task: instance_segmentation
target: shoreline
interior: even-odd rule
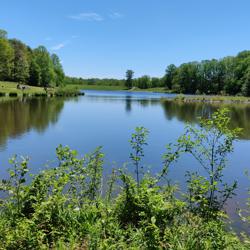
[[[47,88],[35,86],[32,86],[24,84],[20,84],[13,82],[4,82],[0,81],[0,99],[5,98],[26,97],[53,97],[58,96],[56,97],[61,97],[80,96],[85,94],[81,90],[81,89],[75,86],[67,86],[61,87]],[[18,88],[18,85],[22,86],[20,87],[22,88]]]
[[[221,104],[219,103],[229,104],[233,103],[234,104],[250,104],[250,97],[238,96],[231,96],[209,95],[197,95],[179,94],[171,92],[166,91],[166,89],[162,88],[153,88],[145,89],[133,88],[129,90],[125,89],[120,86],[103,86],[91,85],[87,86],[85,85],[83,86],[78,86],[83,90],[90,90],[111,91],[121,91],[149,93],[159,93],[163,94],[175,95],[175,97],[162,97],[163,100],[170,101],[189,103],[214,103]]]
[[[176,97],[172,98],[167,98],[169,97],[163,98],[161,98],[167,101],[177,102],[190,103],[206,103],[210,104],[214,103],[219,104],[250,104],[250,97],[236,96],[220,96],[212,95],[214,96],[204,95],[192,95],[194,96],[188,95],[176,95]]]
[[[17,89],[17,83],[11,82],[0,82],[0,99],[10,98],[17,97],[61,97],[80,96],[84,95],[84,90],[109,91],[120,91],[152,93],[157,93],[173,95],[172,97],[168,96],[160,98],[163,100],[172,102],[195,103],[200,103],[233,104],[250,104],[250,97],[238,96],[231,96],[209,95],[196,95],[180,94],[169,92],[165,88],[161,87],[145,89],[141,89],[137,88],[127,89],[123,86],[110,86],[88,85],[67,85],[63,87],[49,88],[46,90],[42,87],[25,85],[25,90]]]

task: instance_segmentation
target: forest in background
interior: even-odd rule
[[[12,82],[25,83],[29,85],[35,86],[48,87],[46,86],[54,87],[63,85],[64,81],[64,72],[59,57],[55,54],[50,54],[44,46],[40,46],[34,49],[32,49],[28,46],[19,40],[15,39],[8,39],[6,31],[0,29],[0,81],[7,81]]]
[[[117,80],[119,79],[96,79],[98,78],[87,79],[72,77],[66,77],[64,81],[68,84],[84,85],[115,86],[120,86],[129,89],[135,87],[140,89],[159,88],[163,88],[168,92],[188,94],[193,94],[202,95],[200,94],[213,95],[250,96],[250,51],[243,51],[234,56],[228,56],[221,59],[204,60],[200,62],[192,62],[184,63],[179,66],[172,64],[168,66],[163,77],[151,77],[147,75],[141,76],[143,77],[134,78],[134,70],[127,70],[125,79]]]
[[[125,79],[100,79],[96,78],[86,79],[79,77],[73,77],[65,76],[63,68],[59,57],[55,54],[51,54],[43,45],[33,49],[19,40],[15,39],[8,39],[6,31],[0,29],[0,81],[8,81],[12,82],[25,83],[29,85],[47,87],[47,86],[54,87],[66,85],[71,85],[108,86],[119,86],[125,89],[137,88],[141,89],[156,88],[162,88],[166,91],[175,93],[194,94],[244,96],[250,96],[250,51],[243,51],[234,56],[229,56],[219,59],[204,60],[200,62],[192,62],[184,63],[178,66],[171,64],[166,68],[165,74],[161,77],[152,77],[145,75],[134,79],[134,70],[128,70],[125,75]]]

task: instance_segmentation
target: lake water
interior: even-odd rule
[[[42,99],[43,98],[15,100],[0,102],[0,173],[2,177],[6,177],[6,170],[9,166],[8,159],[15,154],[29,156],[32,172],[36,172],[55,159],[55,149],[59,144],[67,145],[83,154],[93,151],[98,146],[102,146],[105,154],[105,173],[109,172],[112,167],[121,167],[124,162],[129,162],[130,145],[128,141],[136,126],[143,126],[149,130],[148,145],[145,149],[145,156],[144,163],[154,174],[162,169],[162,155],[165,150],[165,144],[173,142],[183,133],[186,122],[197,124],[197,117],[209,115],[220,106],[200,103],[184,104],[164,101],[160,100],[166,94],[148,93],[97,91],[85,91],[85,96],[69,99],[60,98]],[[233,214],[238,204],[243,205],[247,196],[247,189],[250,183],[244,173],[250,166],[250,105],[230,105],[232,117],[232,127],[243,127],[243,133],[239,141],[235,142],[235,150],[229,159],[228,167],[225,172],[225,179],[230,182],[235,179],[239,182],[238,196],[228,204],[228,211]],[[185,189],[185,172],[189,170],[202,171],[194,160],[187,156],[182,158],[172,167],[169,176],[174,182],[178,182],[181,188]]]

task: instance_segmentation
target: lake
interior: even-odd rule
[[[216,104],[188,103],[177,103],[161,100],[165,96],[173,97],[173,95],[150,93],[115,91],[85,91],[85,96],[67,99],[63,98],[55,98],[15,99],[8,101],[0,102],[0,161],[1,167],[0,172],[2,177],[6,177],[6,170],[9,166],[8,159],[15,154],[29,156],[32,172],[37,172],[48,164],[55,165],[55,148],[60,144],[69,146],[73,149],[78,150],[80,154],[92,152],[97,146],[102,146],[105,154],[105,173],[109,173],[112,167],[121,167],[125,162],[129,162],[130,147],[129,140],[136,126],[143,126],[149,130],[148,145],[145,149],[144,165],[154,173],[160,172],[162,165],[162,157],[167,143],[173,142],[183,133],[186,123],[197,124],[197,116],[208,116],[222,105]],[[233,215],[238,203],[242,207],[247,196],[247,189],[250,184],[243,172],[250,167],[250,105],[227,105],[231,108],[232,122],[232,127],[240,127],[244,129],[240,139],[235,144],[235,152],[229,157],[228,167],[225,171],[225,179],[230,182],[236,179],[240,183],[237,192],[238,196],[228,204],[228,212]],[[188,169],[202,172],[197,163],[190,156],[185,156],[171,168],[169,177],[174,182],[178,182],[181,188],[185,189],[185,173]],[[127,168],[133,171],[131,165],[127,164]]]

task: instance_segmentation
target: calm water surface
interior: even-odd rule
[[[83,154],[93,151],[98,146],[102,146],[105,153],[105,172],[108,173],[112,166],[120,166],[125,162],[129,162],[130,147],[128,142],[131,134],[136,126],[145,126],[150,132],[148,140],[149,144],[145,150],[144,164],[154,173],[160,171],[162,167],[162,161],[161,156],[164,152],[165,146],[168,142],[173,142],[183,133],[186,122],[196,124],[198,116],[205,116],[209,115],[220,106],[205,104],[178,104],[160,100],[166,94],[148,93],[97,91],[86,91],[86,96],[70,99],[59,98],[43,99],[33,99],[13,100],[0,103],[0,174],[5,178],[8,165],[8,159],[15,154],[29,156],[33,173],[43,168],[45,164],[55,159],[55,148],[60,144],[67,145]],[[232,127],[243,127],[243,133],[239,141],[235,143],[235,150],[229,160],[229,166],[225,173],[225,177],[229,182],[235,179],[239,181],[238,196],[228,206],[229,212],[233,214],[238,202],[241,206],[247,196],[247,188],[249,183],[243,172],[250,168],[250,105],[231,105]],[[194,160],[187,156],[181,159],[171,170],[170,177],[174,182],[178,182],[184,189],[185,172],[189,170],[202,171]]]

